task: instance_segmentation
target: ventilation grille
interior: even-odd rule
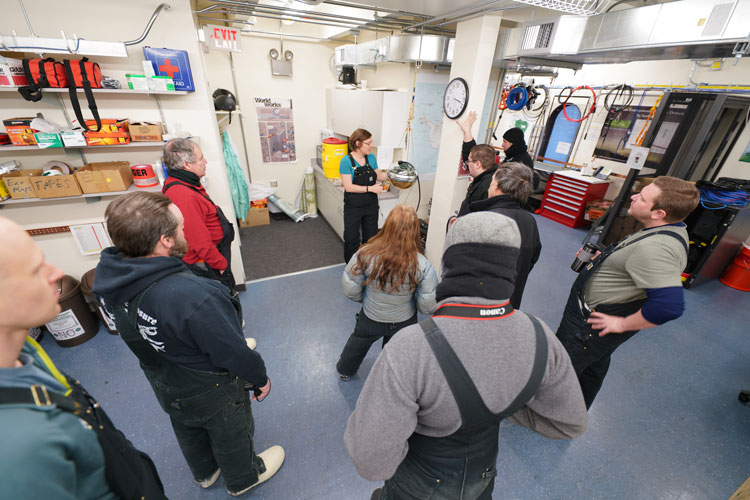
[[[552,34],[555,24],[554,22],[526,27],[520,49],[525,50],[548,49],[551,41]]]

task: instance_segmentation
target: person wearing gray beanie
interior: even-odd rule
[[[536,221],[529,211],[522,207],[526,204],[532,189],[532,172],[523,164],[514,162],[510,163],[505,162],[499,167],[495,173],[489,188],[487,199],[474,202],[469,206],[472,213],[486,211],[498,213],[512,218],[518,226],[521,236],[520,254],[516,266],[516,273],[513,294],[509,297],[514,308],[520,308],[522,298],[528,276],[539,258],[542,246]]]
[[[554,439],[572,439],[583,433],[587,424],[586,408],[572,365],[563,347],[544,323],[512,307],[508,298],[512,292],[521,235],[513,219],[495,212],[479,212],[460,217],[448,230],[443,258],[443,278],[437,289],[438,303],[431,317],[421,323],[404,328],[385,346],[372,368],[345,430],[344,443],[360,475],[369,480],[386,482],[372,494],[372,499],[391,500],[430,498],[435,500],[492,498],[498,458],[499,424],[504,418]]]

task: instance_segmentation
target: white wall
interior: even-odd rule
[[[169,10],[162,11],[145,42],[128,48],[129,58],[92,57],[100,64],[104,75],[115,77],[125,84],[124,74],[129,72],[142,73],[142,46],[147,45],[188,50],[196,91],[183,96],[161,96],[161,100],[167,123],[172,126],[180,125],[198,138],[208,163],[207,191],[231,219],[234,215],[209,89],[206,83],[189,0],[173,0]],[[127,2],[103,2],[95,0],[83,0],[67,3],[63,9],[56,0],[40,0],[24,3],[36,35],[44,37],[59,37],[62,29],[70,38],[74,33],[79,37],[91,40],[119,41],[139,38],[158,3],[148,0],[131,0]],[[27,228],[34,228],[103,221],[104,211],[111,198],[100,201],[87,204],[84,199],[49,201],[36,203],[7,205],[0,213]],[[70,232],[34,237],[50,262],[77,278],[98,263],[98,257],[81,257]],[[138,96],[95,94],[102,118],[126,118],[160,121],[154,98],[142,95]],[[46,94],[40,103],[28,103],[12,92],[2,92],[0,96],[1,118],[32,115],[41,110],[46,117],[65,124],[55,94]],[[160,148],[144,150],[127,149],[117,150],[109,148],[103,151],[84,150],[88,161],[126,160],[133,164],[152,161],[160,157]],[[75,151],[56,150],[38,154],[34,151],[0,155],[1,160],[20,159],[24,168],[33,168],[50,159],[66,159],[76,166],[83,164]],[[6,34],[14,30],[21,36],[29,33],[19,4],[7,3],[0,18],[0,32]],[[239,282],[245,280],[238,245],[234,243],[232,269]],[[18,59],[22,54],[5,53]],[[57,60],[65,59],[63,55],[54,55]],[[85,108],[83,116],[91,116]],[[69,109],[67,97],[62,98]]]
[[[336,85],[336,78],[329,69],[329,61],[333,53],[334,44],[313,40],[284,38],[283,48],[294,53],[292,77],[272,76],[268,53],[271,48],[281,49],[279,37],[267,37],[242,35],[242,53],[233,53],[237,80],[239,105],[241,109],[249,158],[249,171],[252,182],[268,185],[272,179],[278,182],[277,195],[294,204],[304,171],[316,154],[316,146],[320,144],[320,130],[325,127],[325,89]],[[297,159],[297,163],[262,163],[261,152],[255,106],[255,97],[291,98],[293,106]],[[211,92],[219,87],[234,90],[228,54],[219,52],[211,52],[205,55],[209,84]],[[238,118],[233,117],[233,124],[228,128],[237,148],[242,149],[241,135]],[[259,20],[254,29],[266,31],[279,31],[279,22]],[[284,26],[285,32],[293,29],[295,33],[318,34],[308,27],[295,25],[291,27]]]

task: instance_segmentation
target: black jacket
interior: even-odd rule
[[[521,207],[518,201],[514,199],[509,195],[502,195],[471,203],[470,212],[491,211],[513,218],[519,229],[521,237],[520,255],[516,264],[516,275],[514,283],[514,290],[510,300],[514,308],[519,309],[527,278],[533,267],[539,258],[542,247],[536,222],[533,216],[526,210]]]
[[[532,169],[533,177],[533,189],[537,190],[540,178],[538,174],[534,169],[534,162],[527,150],[527,146],[524,144],[519,145],[512,145],[505,153],[505,159],[502,163],[517,162],[522,163]]]
[[[465,198],[462,202],[458,214],[459,217],[470,212],[470,205],[474,202],[487,199],[488,195],[488,190],[491,184],[494,173],[497,169],[497,166],[492,166],[474,178],[467,188],[467,193]],[[476,141],[473,140],[468,142],[464,142],[462,148],[462,159],[467,162],[470,150],[476,145]]]
[[[102,251],[100,262],[96,269],[93,291],[108,309],[126,303],[153,283],[159,281],[141,298],[137,320],[139,329],[151,346],[170,361],[194,370],[214,372],[226,371],[259,387],[266,385],[267,379],[264,361],[258,353],[248,348],[245,341],[238,312],[230,297],[229,290],[219,282],[193,275],[180,259],[173,257],[127,258],[113,246]],[[174,274],[184,272],[189,275]]]

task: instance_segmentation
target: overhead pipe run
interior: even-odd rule
[[[129,41],[123,42],[126,46],[132,45],[136,45],[142,42],[148,35],[153,25],[160,13],[162,9],[170,10],[171,6],[166,3],[161,3],[155,10],[141,36],[137,39]]]
[[[342,16],[325,12],[286,8],[277,6],[252,4],[235,0],[218,0],[211,5],[193,11],[200,19],[205,14],[227,14],[251,16],[278,20],[289,19],[302,23],[331,26],[348,29],[358,29],[377,32],[382,31],[402,31],[416,20],[427,19],[424,15],[392,9],[383,9],[335,0],[328,0],[321,3],[370,11],[375,13],[373,19],[349,16]],[[428,34],[451,35],[453,31],[441,28],[426,28],[424,33]],[[378,13],[395,14],[383,16]],[[403,19],[402,16],[407,16],[412,19]]]

